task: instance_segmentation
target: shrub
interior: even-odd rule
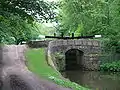
[[[113,61],[115,62],[107,63],[100,65],[100,71],[108,71],[119,72],[120,70],[120,61]]]

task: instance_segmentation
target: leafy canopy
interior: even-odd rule
[[[27,41],[33,38],[33,36],[38,35],[36,25],[38,25],[34,22],[41,21],[39,22],[49,21],[53,21],[55,16],[55,12],[54,11],[55,7],[56,7],[54,3],[49,2],[42,0],[0,0],[0,42],[7,42],[12,38],[16,39],[15,40],[15,43],[18,44],[23,41]]]
[[[117,50],[117,52],[120,52],[120,43],[119,45],[120,39],[120,9],[120,1],[118,0],[62,0],[60,4],[60,13],[58,17],[59,24],[58,29],[59,32],[64,32],[64,34],[66,34],[74,32],[76,34],[77,32],[79,36],[82,35],[92,35],[101,34],[102,36],[102,38],[108,38],[108,42],[105,42],[106,46],[107,44],[106,48],[110,49],[111,47],[115,47]]]
[[[55,4],[53,3],[48,2],[43,0],[0,0],[0,14],[3,15],[8,16],[10,15],[6,12],[13,13],[15,15],[19,15],[21,17],[25,19],[34,20],[34,18],[39,19],[41,21],[47,20],[47,21],[54,18],[55,13],[54,13],[53,9],[55,8]]]

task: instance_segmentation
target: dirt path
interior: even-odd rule
[[[2,68],[1,78],[2,78],[3,84],[1,87],[3,87],[0,90],[70,90],[72,89],[64,88],[53,83],[46,80],[44,80],[41,78],[39,78],[33,74],[33,73],[28,70],[25,64],[25,62],[24,53],[27,48],[23,44],[23,46],[10,45],[12,46],[6,46],[2,48],[2,59],[0,58],[3,61],[0,61],[1,64],[2,62],[2,65],[0,65]]]

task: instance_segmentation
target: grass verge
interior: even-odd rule
[[[90,90],[77,84],[68,80],[66,80],[60,79],[60,73],[54,70],[54,69],[47,65],[47,63],[45,59],[45,52],[44,48],[39,48],[41,49],[29,49],[26,53],[26,58],[28,63],[28,67],[30,71],[31,71],[39,76],[41,76],[46,79],[51,80],[56,83],[56,84],[61,85],[65,87],[72,88],[74,90]]]

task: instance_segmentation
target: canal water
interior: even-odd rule
[[[120,73],[114,73],[102,72],[88,71],[81,71],[77,70],[79,71],[68,71],[62,72],[62,75],[66,78],[70,79],[70,80],[79,84],[82,86],[86,87],[93,90],[120,90]]]

